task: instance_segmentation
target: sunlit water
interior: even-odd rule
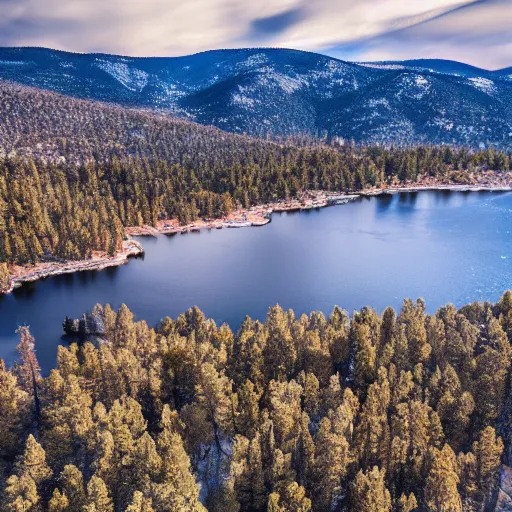
[[[299,313],[321,310],[328,314],[336,303],[351,312],[367,304],[380,311],[389,305],[399,308],[404,297],[424,297],[430,312],[448,302],[460,305],[477,300],[497,300],[505,289],[512,287],[512,193],[469,192],[421,192],[364,199],[342,206],[292,214],[274,214],[270,224],[262,228],[226,229],[170,237],[140,238],[146,250],[146,256],[118,268],[54,277],[24,286],[8,296],[0,297],[0,356],[11,362],[17,342],[15,331],[18,325],[28,324],[37,340],[37,352],[41,364],[47,372],[54,364],[57,344],[61,341],[61,323],[65,316],[77,317],[97,303],[109,303],[116,307],[125,302],[137,317],[153,325],[164,315],[176,316],[194,304],[219,323],[228,322],[235,330],[246,315],[263,320],[269,306],[278,303]]]

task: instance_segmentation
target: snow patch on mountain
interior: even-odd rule
[[[406,67],[402,65],[396,64],[374,63],[366,63],[362,62],[357,64],[364,67],[377,69],[388,70],[402,70],[406,69]]]
[[[180,98],[186,95],[186,92],[178,88],[175,83],[171,83],[160,82],[158,85],[159,92],[155,94],[155,101],[158,106],[162,108],[169,107],[175,109]]]
[[[493,94],[496,90],[495,84],[492,80],[480,77],[475,78],[469,78],[468,81],[471,85],[479,89],[488,94]]]
[[[137,92],[141,92],[148,83],[148,73],[145,72],[136,68],[130,68],[125,62],[113,62],[97,59],[97,66],[120,82],[123,86],[132,91]]]
[[[236,68],[240,69],[244,69],[257,67],[266,64],[268,61],[268,57],[262,53],[254,54],[243,61],[236,64]]]
[[[353,91],[359,89],[359,84],[352,68],[341,62],[333,61],[329,61],[323,66],[316,69],[311,69],[308,73],[296,74],[295,78],[300,81],[303,85],[321,88],[325,97],[332,97],[333,92],[348,91]]]
[[[338,61],[332,60],[325,62],[325,68],[332,74],[338,73],[343,74],[345,74],[349,68],[346,64]]]
[[[287,76],[281,73],[277,72],[272,69],[265,69],[263,73],[260,74],[258,78],[258,82],[260,85],[267,86],[271,84],[277,84],[282,90],[288,94],[292,94],[303,86],[307,84],[307,79],[299,77],[295,78],[290,76]]]
[[[431,85],[427,78],[426,79],[423,75],[407,74],[400,77],[400,90],[394,95],[399,99],[403,96],[413,99],[418,100],[422,99],[431,89]]]
[[[376,99],[370,99],[367,104],[369,108],[375,108],[379,106],[383,106],[387,109],[391,109],[389,101],[385,98],[378,98]]]
[[[445,130],[450,131],[454,128],[454,122],[450,120],[443,117],[435,117],[430,124],[437,126]]]
[[[247,96],[236,93],[233,93],[232,96],[231,100],[231,104],[247,108],[251,108],[254,107],[255,101],[254,99]]]
[[[427,86],[429,83],[423,76],[419,75],[420,76],[416,76],[415,81],[416,85],[420,86]]]

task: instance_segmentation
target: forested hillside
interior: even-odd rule
[[[259,159],[279,151],[279,147],[266,141],[228,134],[217,129],[150,112],[132,110],[103,103],[81,100],[28,87],[19,86],[0,80],[0,155],[33,157],[55,162],[64,161],[70,164],[81,164],[91,160],[107,160],[113,157],[161,159],[171,163],[189,163],[194,166],[215,162],[219,165],[226,165],[242,159],[248,154]]]
[[[185,224],[198,218],[218,217],[229,213],[235,205],[247,206],[294,196],[305,190],[352,191],[399,181],[415,181],[426,176],[438,177],[444,181],[469,182],[468,172],[478,173],[488,170],[504,171],[512,168],[509,154],[489,150],[475,153],[464,149],[421,147],[406,149],[388,149],[373,147],[281,144],[229,134],[216,129],[142,112],[70,98],[4,83],[0,85],[0,180],[0,283],[7,270],[1,265],[36,263],[43,256],[85,260],[96,250],[114,254],[122,243],[125,226],[154,225],[159,219],[176,217]]]
[[[265,324],[246,318],[236,334],[227,325],[217,326],[195,307],[174,320],[165,317],[154,330],[143,321],[135,322],[128,308],[95,307],[91,319],[102,340],[58,348],[58,366],[45,378],[41,377],[30,331],[20,327],[20,363],[9,370],[0,363],[0,469],[1,509],[6,511],[97,512],[166,512],[207,510],[221,512],[437,511],[474,512],[492,509],[496,498],[502,456],[510,462],[512,441],[510,380],[512,325],[512,293],[507,292],[497,304],[472,304],[457,310],[452,306],[443,307],[434,315],[426,315],[424,302],[406,300],[398,315],[390,307],[380,315],[367,307],[350,317],[337,307],[328,318],[317,312],[299,317],[278,307],[270,308]]]

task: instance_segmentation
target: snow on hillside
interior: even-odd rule
[[[113,62],[97,59],[97,67],[98,67],[112,76],[128,89],[135,92],[141,92],[148,83],[148,74],[141,70],[134,68],[130,68],[125,62]]]
[[[233,105],[240,106],[247,109],[253,108],[255,106],[256,100],[255,98],[251,97],[251,88],[248,87],[238,86],[238,92],[233,92],[231,99],[231,104]]]
[[[495,84],[492,80],[484,78],[479,77],[477,78],[469,78],[468,81],[471,85],[479,89],[488,94],[493,94],[496,90]]]
[[[288,94],[292,94],[303,86],[307,84],[307,80],[299,77],[296,78],[277,72],[272,68],[262,68],[257,80],[259,85],[267,86],[272,85],[278,85],[282,90]]]
[[[236,68],[240,70],[241,69],[254,68],[266,64],[268,61],[268,57],[263,53],[257,53],[259,54],[254,54],[250,56],[246,59],[236,64]]]
[[[407,68],[403,65],[395,64],[375,63],[367,62],[362,62],[357,64],[364,67],[385,70],[403,70]]]
[[[389,109],[391,108],[389,102],[386,98],[380,98],[376,99],[370,99],[367,104],[369,108],[375,108],[381,106],[386,107],[384,108]]]
[[[429,80],[422,75],[408,74],[401,76],[400,81],[400,90],[396,93],[396,97],[399,98],[403,95],[408,98],[419,100],[421,99],[430,91],[431,87]]]
[[[469,145],[475,147],[482,143],[508,148],[512,146],[511,70],[489,71],[441,61],[379,62],[351,63],[311,53],[274,49],[223,50],[178,58],[139,59],[108,55],[82,55],[38,49],[0,49],[0,78],[77,97],[168,111],[173,114],[226,130],[260,136],[268,135],[285,136],[301,133],[371,142],[402,144],[426,142]]]

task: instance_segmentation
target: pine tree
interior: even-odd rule
[[[319,409],[319,382],[315,374],[311,373],[307,373],[304,378],[303,391],[303,396],[304,410],[310,417],[315,418],[317,417]]]
[[[398,323],[405,326],[408,343],[410,364],[413,366],[426,360],[429,356],[431,352],[431,347],[427,339],[427,334],[425,326],[425,303],[419,298],[415,305],[407,298],[403,304],[402,309],[398,318]]]
[[[259,412],[259,395],[255,390],[255,386],[250,380],[246,380],[244,384],[236,391],[236,403],[235,424],[237,432],[241,433],[249,438],[253,438],[258,428]]]
[[[221,433],[229,433],[233,430],[232,397],[232,384],[224,374],[218,372],[211,363],[206,363],[201,366],[199,373],[199,385],[197,390],[198,400],[206,412],[206,415],[213,428],[217,445],[219,448]]]
[[[355,444],[357,452],[361,459],[362,467],[368,467],[377,463],[385,465],[387,457],[387,449],[389,441],[388,407],[390,403],[390,395],[389,384],[385,370],[381,368],[379,375],[379,381],[373,383],[369,386],[367,397],[361,409],[360,420],[359,424],[356,428],[355,436],[356,436]]]
[[[315,444],[309,429],[310,419],[306,412],[303,411],[301,421],[301,429],[294,456],[296,469],[296,479],[299,484],[304,487],[307,488],[314,478],[315,460]]]
[[[501,458],[504,448],[501,438],[497,437],[493,427],[489,426],[481,431],[479,438],[473,445],[473,452],[475,456],[476,466],[477,493],[482,511],[488,506],[497,483],[501,467]]]
[[[342,482],[347,473],[348,466],[351,461],[349,444],[342,433],[333,432],[331,421],[327,418],[323,418],[320,422],[318,431],[315,437],[315,477],[314,481],[315,497],[315,507],[322,511],[329,511],[336,508],[342,489]]]
[[[20,343],[17,347],[20,359],[20,363],[15,366],[14,372],[17,377],[20,387],[35,398],[36,408],[37,409],[38,398],[37,397],[37,384],[41,378],[41,370],[35,354],[35,340],[32,336],[28,327],[22,326],[17,331],[20,337]]]
[[[293,380],[289,382],[283,382],[271,381],[268,386],[268,390],[270,406],[270,412],[273,423],[277,445],[285,452],[290,452],[295,443],[300,431],[300,424],[302,415],[301,410],[301,401],[302,387]]]
[[[44,410],[45,431],[42,437],[46,445],[50,459],[58,468],[62,468],[68,458],[74,456],[77,461],[85,454],[93,425],[91,406],[92,402],[90,395],[82,390],[78,378],[71,374],[66,379],[62,379],[58,370],[53,370],[46,381],[42,396],[46,399],[51,397],[50,403]]]
[[[408,495],[402,494],[399,499],[397,505],[397,512],[414,512],[418,507],[417,501],[415,496],[412,492]]]
[[[267,506],[267,512],[310,512],[312,509],[312,504],[310,499],[306,497],[304,488],[300,486],[295,482],[284,484],[278,488],[278,490],[270,494]]]
[[[199,502],[199,488],[191,471],[189,458],[184,448],[180,435],[172,430],[172,426],[164,421],[162,425],[163,431],[158,435],[157,442],[158,452],[162,461],[159,483],[153,483],[152,488],[153,505],[156,510],[179,510],[185,512],[203,511],[203,507]]]
[[[152,506],[152,502],[151,498],[145,498],[141,491],[135,491],[133,495],[133,499],[126,509],[126,512],[155,512]]]
[[[87,493],[86,504],[84,508],[84,512],[114,512],[114,506],[107,487],[104,481],[100,477],[93,475],[87,485]]]
[[[327,388],[323,390],[323,398],[322,396],[323,407],[322,414],[326,414],[330,409],[334,410],[342,403],[343,397],[340,382],[340,377],[339,373],[331,376]]]
[[[387,512],[391,512],[391,499],[390,494],[385,484],[385,475],[384,471],[380,471],[378,467],[374,466],[372,470],[364,473],[361,469],[357,474],[351,485],[351,509],[355,512],[372,512],[376,511]]]
[[[16,377],[11,372],[6,369],[4,362],[0,360],[0,438],[1,456],[0,460],[4,459],[5,463],[18,453],[24,438],[24,433],[28,425],[30,405],[29,400],[29,395],[18,386]]]
[[[27,439],[25,450],[23,455],[16,465],[14,474],[7,481],[5,492],[6,509],[14,512],[29,510],[33,507],[47,498],[49,480],[52,475],[52,471],[46,463],[46,456],[44,450],[31,433]]]
[[[69,505],[69,501],[66,495],[61,493],[56,487],[53,492],[48,506],[49,512],[67,512]]]
[[[248,458],[248,468],[251,485],[251,505],[254,510],[261,510],[264,506],[266,499],[266,491],[264,483],[264,477],[262,463],[262,456],[259,436],[257,436],[249,443]]]
[[[432,449],[432,461],[425,486],[425,501],[430,510],[434,510],[446,512],[462,512],[462,507],[461,498],[458,491],[459,478],[457,474],[457,467],[455,454],[448,444],[444,444],[442,450]]]
[[[6,263],[1,263],[0,261],[0,293],[4,293],[10,288],[11,282],[9,269]],[[7,255],[5,255],[5,252],[1,251],[0,252],[6,256],[3,257],[7,258]],[[0,242],[0,249],[1,247],[1,240]]]
[[[375,379],[376,349],[372,342],[371,334],[371,330],[369,326],[365,324],[356,324],[353,329],[353,333],[352,334],[356,351],[355,354],[354,380],[357,386],[362,387],[371,382]]]
[[[33,479],[36,485],[39,488],[43,487],[44,485],[52,475],[52,471],[46,461],[46,455],[45,451],[42,447],[36,440],[32,434],[30,434],[27,439],[23,457],[18,466],[17,471],[19,475],[28,474]]]
[[[230,463],[230,477],[234,482],[234,487],[237,499],[243,510],[262,510],[266,502],[266,493],[262,461],[261,448],[259,434],[257,434],[255,438],[250,441],[244,437],[239,435],[235,436],[233,444],[233,451]]]
[[[288,316],[279,306],[269,309],[267,320],[268,337],[264,352],[265,367],[267,371],[267,376],[269,379],[282,379],[291,373],[294,367],[297,356],[296,349],[289,329]]]
[[[474,454],[471,452],[466,453],[460,452],[457,456],[457,471],[460,480],[461,494],[463,501],[463,509],[465,509],[465,504],[467,503],[471,504],[467,508],[474,508],[474,496],[478,490],[477,479],[477,463]]]
[[[83,476],[80,470],[74,465],[66,465],[59,476],[59,482],[61,486],[62,493],[68,500],[70,509],[66,512],[81,512],[82,508],[86,502],[86,492],[84,486]]]
[[[156,445],[151,436],[146,431],[136,442],[134,449],[132,467],[129,477],[129,482],[128,486],[131,487],[130,491],[135,492],[135,490],[143,491],[149,494],[151,481],[157,481],[162,465],[162,461],[157,451]]]
[[[4,499],[2,504],[6,511],[11,512],[22,512],[34,510],[36,505],[40,502],[40,498],[35,481],[31,478],[29,474],[25,473],[20,476],[13,475],[7,479],[4,495]]]

